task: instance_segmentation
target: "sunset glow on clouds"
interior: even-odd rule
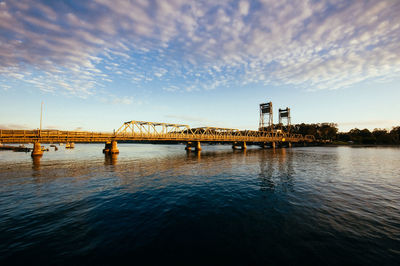
[[[178,0],[164,1],[110,1],[106,0],[84,1],[42,1],[20,0],[19,1],[0,1],[0,89],[4,93],[23,83],[43,92],[85,98],[106,95],[119,104],[131,104],[136,102],[128,92],[124,92],[123,99],[113,98],[118,90],[112,83],[122,81],[132,86],[133,90],[144,90],[148,85],[169,93],[217,90],[224,87],[240,90],[246,85],[259,84],[267,86],[292,85],[299,89],[310,91],[344,89],[367,80],[387,82],[400,76],[400,1],[268,1],[188,1]]]

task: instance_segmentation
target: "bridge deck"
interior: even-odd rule
[[[139,121],[130,121],[125,123],[114,133],[89,132],[81,131],[38,130],[0,130],[0,143],[30,143],[37,142],[46,143],[75,142],[77,143],[82,142],[86,143],[107,142],[112,140],[121,141],[137,141],[172,142],[190,142],[194,141],[209,142],[252,142],[256,143],[271,142],[279,142],[283,141],[290,142],[311,142],[315,141],[314,136],[305,136],[298,134],[292,134],[280,132],[274,132],[243,130],[211,127],[191,128],[186,125],[169,124]]]

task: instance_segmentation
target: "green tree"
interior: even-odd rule
[[[372,133],[374,136],[376,140],[376,144],[392,144],[394,143],[393,138],[389,133],[387,130],[383,129],[374,129]]]

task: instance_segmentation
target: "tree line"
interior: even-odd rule
[[[326,123],[306,124],[302,123],[302,124],[291,125],[289,129],[290,131],[292,133],[296,133],[306,135],[313,135],[316,139],[329,140],[335,143],[373,144],[396,145],[400,145],[400,126],[393,127],[391,130],[381,129],[375,129],[371,131],[367,129],[362,129],[354,128],[347,132],[338,132],[337,124],[333,123]],[[287,126],[282,128],[282,129],[286,131],[288,130]]]

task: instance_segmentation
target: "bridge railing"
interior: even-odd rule
[[[62,142],[67,141],[71,139],[84,142],[85,141],[90,141],[90,139],[97,139],[101,138],[103,139],[113,137],[112,133],[89,132],[79,131],[70,131],[48,130],[0,130],[0,141],[7,141],[18,142],[19,139],[22,142],[30,142],[38,140],[42,140],[58,142]]]

